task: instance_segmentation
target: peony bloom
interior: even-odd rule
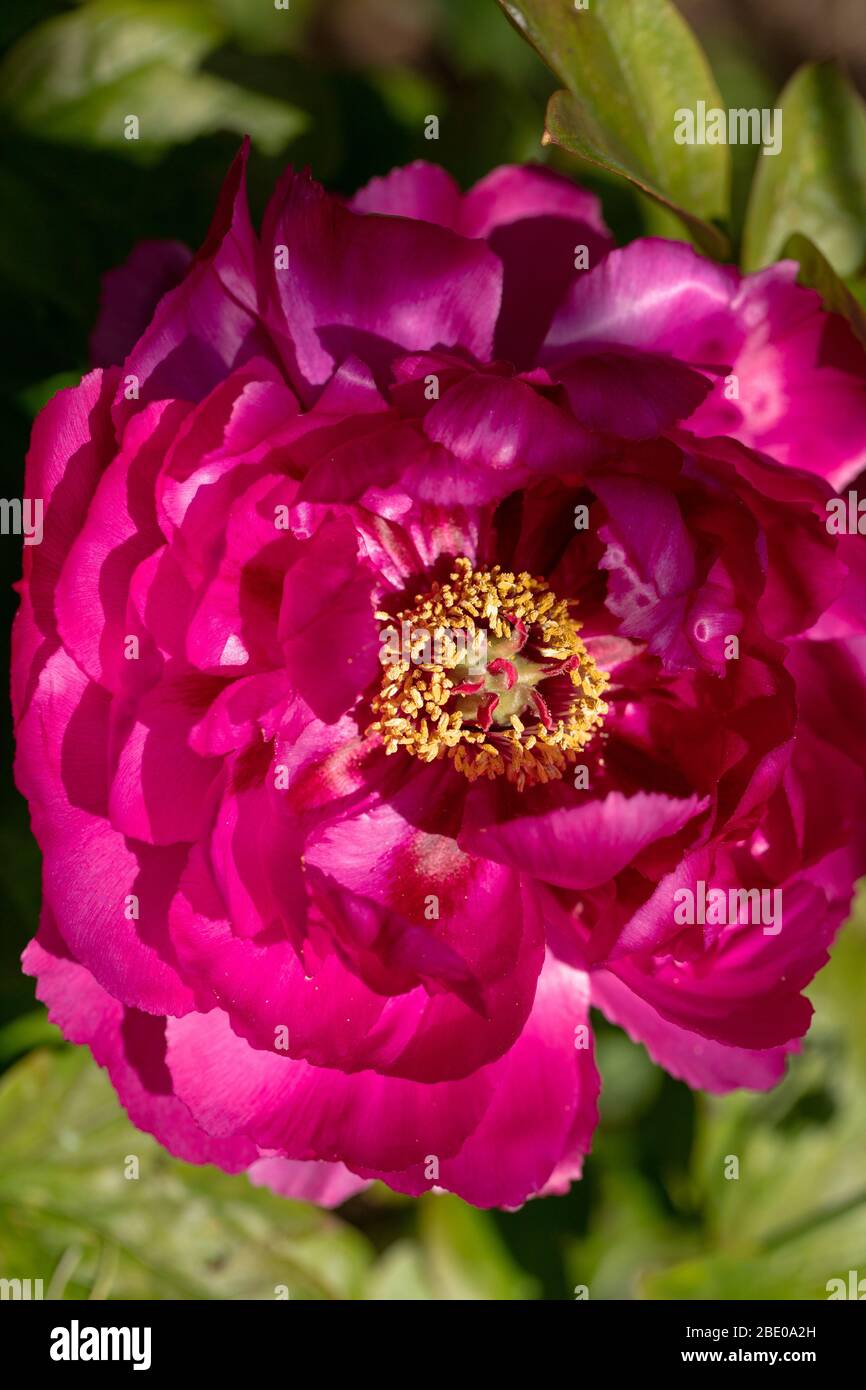
[[[44,499],[44,542],[27,549],[13,660],[19,779],[44,857],[44,919],[24,959],[55,1022],[105,1066],[132,1120],[177,1154],[330,1206],[377,1178],[407,1194],[443,1187],[480,1206],[515,1207],[532,1195],[563,1192],[580,1173],[598,1114],[589,1007],[598,1007],[675,1076],[705,1091],[772,1087],[810,1024],[804,988],[821,967],[866,862],[863,539],[827,528],[827,501],[866,465],[866,361],[843,321],[827,316],[787,262],[748,278],[660,239],[614,249],[594,197],[541,168],[500,168],[463,196],[444,171],[420,163],[375,180],[346,205],[293,171],[277,187],[257,237],[246,210],[241,152],[201,251],[148,243],[109,278],[93,351],[101,367],[47,404],[34,428],[26,495]]]

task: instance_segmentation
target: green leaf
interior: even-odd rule
[[[277,9],[272,0],[211,0],[201,1],[225,23],[234,39],[248,51],[260,53],[278,53],[291,51],[301,45],[307,29],[315,16],[318,0],[291,0],[288,9]]]
[[[727,238],[708,220],[728,216],[731,162],[726,145],[682,145],[675,143],[676,111],[704,100],[710,108],[722,103],[707,61],[690,28],[668,0],[593,0],[588,9],[577,11],[564,0],[498,0],[510,20],[542,56],[568,89],[554,93],[548,106],[545,141],[555,143],[588,162],[624,179],[677,215],[698,245],[715,256],[724,256],[728,250]]]
[[[418,1236],[414,1241],[404,1237],[396,1240],[376,1262],[365,1284],[365,1299],[377,1301],[508,1301],[535,1298],[538,1293],[534,1281],[518,1268],[502,1241],[490,1214],[470,1207],[457,1198],[443,1194],[432,1194],[417,1203]]]
[[[376,1263],[367,1280],[365,1288],[365,1301],[435,1301],[436,1295],[431,1285],[429,1273],[421,1250],[414,1242],[400,1239],[387,1249]]]
[[[601,1025],[594,1031],[597,1063],[602,1078],[601,1111],[605,1125],[632,1125],[639,1122],[640,1117],[657,1094],[662,1080],[662,1073],[651,1061],[645,1049],[632,1042],[626,1034],[618,1029],[608,1029]]]
[[[846,318],[858,339],[866,348],[866,315],[861,305],[818,248],[804,235],[795,232],[788,240],[782,252],[782,259],[792,258],[800,263],[799,283],[818,291],[826,308]]]
[[[200,69],[200,64],[226,35],[215,14],[201,5],[174,0],[93,0],[76,11],[51,19],[25,35],[8,53],[0,69],[0,101],[15,125],[40,138],[124,152],[129,158],[152,158],[170,145],[220,130],[250,134],[266,153],[278,153],[306,124],[303,114],[283,101],[249,92]],[[133,116],[138,120],[138,138],[127,138],[127,119]]]
[[[623,1136],[622,1140],[612,1144],[603,1134],[598,1145],[599,1155],[595,1170],[599,1186],[593,1203],[592,1228],[587,1236],[577,1240],[566,1237],[566,1297],[575,1297],[578,1286],[588,1286],[591,1300],[635,1299],[637,1277],[644,1268],[660,1263],[670,1264],[688,1249],[681,1234],[667,1212],[659,1207],[657,1195],[645,1174],[640,1171],[640,1158],[632,1143],[633,1135]]]
[[[44,380],[34,383],[18,393],[17,400],[30,419],[35,418],[43,408],[60,390],[78,385],[88,369],[85,365],[79,369],[58,373]]]
[[[799,232],[807,236],[841,277],[857,274],[866,265],[866,105],[845,76],[832,64],[806,65],[794,75],[780,97],[783,140],[780,155],[760,158],[751,193],[744,232],[743,263],[746,270],[757,269],[775,262],[792,233]]]
[[[429,1279],[435,1298],[442,1300],[524,1300],[537,1296],[532,1281],[515,1265],[500,1238],[489,1214],[472,1208],[453,1196],[442,1194],[423,1198],[419,1217],[421,1242]]]
[[[275,1300],[277,1288],[285,1285],[292,1300],[359,1298],[372,1252],[365,1238],[335,1216],[251,1186],[243,1175],[230,1176],[210,1167],[195,1167],[170,1158],[151,1137],[132,1128],[105,1077],[84,1049],[33,1053],[7,1073],[0,1087],[0,1263],[5,1277],[43,1279],[47,1298]],[[138,1159],[139,1178],[125,1177],[129,1157]]]
[[[0,1030],[0,1065],[4,1065],[11,1060],[32,1049],[46,1045],[62,1044],[62,1037],[57,1028],[49,1022],[45,1009],[38,1009],[22,1015],[6,1024]]]

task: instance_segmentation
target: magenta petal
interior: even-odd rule
[[[129,422],[119,452],[101,476],[85,520],[65,560],[55,592],[58,623],[67,649],[94,680],[117,692],[154,676],[152,664],[146,661],[148,640],[129,610],[129,591],[132,575],[145,558],[163,544],[164,538],[157,524],[154,497],[155,478],[165,454],[188,410],[185,404],[160,402],[147,407]],[[144,649],[135,662],[125,659],[125,639],[132,633]]]
[[[214,811],[209,847],[210,870],[220,893],[209,892],[203,903],[189,886],[200,887],[200,876],[206,872],[199,862],[206,856],[195,849],[181,884],[181,892],[191,900],[186,915],[189,925],[186,938],[171,925],[180,953],[186,948],[185,967],[193,978],[207,981],[218,998],[231,993],[224,974],[218,981],[208,980],[205,939],[209,924],[203,918],[229,916],[233,933],[242,938],[278,932],[281,937],[297,938],[304,928],[308,907],[301,862],[302,840],[297,826],[281,811],[270,760],[259,756],[254,752],[229,762],[226,788]],[[196,951],[189,951],[189,937],[200,942]],[[253,763],[253,773],[244,766]]]
[[[623,348],[619,350],[591,351],[550,367],[551,376],[562,383],[577,420],[587,428],[636,440],[654,438],[679,421],[687,420],[707,397],[712,385],[702,374],[672,359]]]
[[[531,166],[504,166],[493,171],[472,188],[464,199],[460,228],[466,236],[485,237],[504,265],[502,309],[497,327],[494,355],[512,361],[520,369],[532,366],[556,308],[571,286],[588,273],[575,268],[585,246],[589,267],[596,267],[613,245],[596,197],[550,169]]]
[[[181,1013],[193,1006],[194,994],[180,977],[167,925],[167,908],[178,882],[186,854],[185,847],[156,848],[128,841],[107,822],[108,695],[88,681],[65,653],[59,650],[46,663],[27,713],[19,728],[16,777],[30,803],[33,829],[43,853],[43,890],[45,903],[53,911],[58,930],[77,959],[116,1000],[150,1013]]]
[[[817,293],[795,284],[799,266],[788,260],[744,278],[731,308],[738,349],[731,363],[739,385],[739,397],[733,401],[725,395],[725,382],[719,381],[710,397],[699,409],[689,426],[702,436],[728,434],[792,467],[820,474],[841,490],[866,466],[866,354],[843,318],[825,312]]]
[[[445,988],[431,994],[422,984],[398,996],[374,992],[352,967],[349,950],[336,940],[335,926],[322,914],[323,899],[314,893],[301,950],[292,943],[298,932],[259,932],[255,939],[242,929],[246,920],[235,914],[229,922],[221,902],[207,882],[203,861],[194,858],[172,910],[172,935],[187,974],[228,1013],[233,1029],[260,1050],[271,1051],[282,1029],[288,1032],[284,1051],[292,1058],[350,1073],[374,1068],[382,1074],[429,1083],[462,1078],[499,1056],[513,1044],[530,1009],[542,946],[540,924],[527,908],[522,924],[521,955],[510,975],[486,992],[487,1011],[479,1013]],[[276,865],[265,853],[262,874],[276,884]],[[287,892],[304,893],[303,884],[290,888],[286,871]],[[318,878],[308,870],[307,881],[315,890]],[[292,856],[288,842],[281,849],[284,861]]]
[[[588,996],[586,977],[552,961],[546,968],[530,1022],[507,1056],[465,1081],[426,1086],[360,1073],[352,1077],[251,1050],[231,1033],[218,1013],[168,1021],[168,1064],[177,1093],[189,1105],[198,1122],[215,1134],[254,1134],[261,1147],[295,1158],[342,1162],[364,1178],[381,1177],[399,1190],[428,1190],[434,1183],[423,1174],[432,1157],[439,1161],[439,1183],[481,1206],[517,1206],[565,1168],[576,1175],[596,1120],[597,1077],[585,1033]]]
[[[214,1139],[196,1124],[186,1106],[172,1093],[171,1080],[165,1064],[165,1021],[124,1007],[98,984],[90,972],[67,955],[49,919],[24,952],[24,971],[37,977],[37,996],[48,1008],[50,1019],[70,1042],[89,1045],[96,1061],[105,1068],[132,1122],[143,1131],[153,1134],[171,1153],[189,1163],[215,1164],[229,1172],[241,1171],[257,1158],[255,1146],[243,1139]]]
[[[506,480],[509,491],[533,473],[554,475],[581,474],[599,455],[598,445],[567,413],[520,379],[478,374],[466,377],[449,389],[424,417],[424,432],[465,463],[510,474]]]
[[[608,514],[608,522],[599,533],[606,547],[599,566],[610,574],[605,606],[619,619],[621,636],[646,641],[650,651],[674,669],[696,666],[698,658],[686,626],[687,611],[693,598],[696,575],[695,544],[684,522],[676,495],[660,484],[632,476],[594,478],[593,484]]]
[[[351,707],[360,693],[381,672],[379,633],[373,617],[372,594],[376,576],[360,564],[356,531],[346,518],[327,521],[313,536],[287,577],[279,623],[279,631],[287,674],[293,686],[320,718],[333,723]]]
[[[861,635],[863,627],[863,615],[866,611],[866,538],[859,535],[842,536],[838,540],[836,555],[844,563],[845,573],[839,594],[807,635],[816,640],[827,640]]]
[[[160,681],[134,704],[134,709],[121,712],[116,706],[112,735],[113,766],[108,809],[112,826],[131,838],[156,845],[196,841],[202,826],[206,799],[219,771],[218,759],[202,757],[192,746],[191,733],[214,696],[223,688],[220,682],[167,670]]]
[[[600,202],[596,195],[578,186],[569,178],[539,164],[501,165],[485,176],[468,191],[464,198],[460,229],[465,235],[490,238],[495,231],[528,220],[540,221],[539,233],[544,233],[544,219],[562,219],[573,226],[590,228],[599,240],[610,246],[610,233],[604,222]]]
[[[161,298],[183,280],[193,253],[181,242],[165,240],[138,242],[124,264],[106,272],[102,279],[99,316],[91,337],[91,357],[96,366],[107,366],[121,363],[145,331]]]
[[[251,1164],[246,1174],[253,1185],[267,1187],[281,1196],[298,1201],[310,1202],[327,1209],[335,1208],[369,1186],[369,1182],[353,1173],[341,1163],[303,1162],[277,1157],[264,1157]]]
[[[565,1191],[570,1181],[579,1177],[597,1120],[598,1075],[595,1068],[588,1029],[588,977],[548,957],[541,976],[532,1014],[515,1046],[486,1072],[494,1084],[493,1097],[479,1123],[455,1157],[441,1156],[431,1144],[429,1156],[440,1157],[438,1179],[429,1179],[424,1164],[404,1173],[358,1169],[366,1177],[379,1177],[395,1189],[417,1195],[437,1185],[480,1207],[518,1207],[530,1197],[548,1190]]]
[[[509,360],[520,368],[531,366],[555,309],[567,289],[584,272],[574,269],[579,250],[585,247],[590,267],[596,265],[613,245],[596,196],[543,166],[503,166],[492,171],[462,197],[452,177],[439,167],[418,161],[372,181],[349,202],[354,211],[398,215],[446,227],[466,237],[485,239],[502,262],[504,271],[503,295],[493,355]]]
[[[567,1182],[579,1178],[596,1124],[599,1082],[588,1035],[588,981],[574,971],[548,960],[540,977],[534,1010],[519,1041],[497,1066],[499,1073],[495,1098],[483,1120],[455,1159],[443,1162],[441,1184],[475,1205],[515,1207],[553,1182],[561,1191]]]
[[[837,538],[827,533],[828,484],[814,475],[786,467],[731,440],[716,439],[699,442],[688,433],[677,431],[672,435],[699,464],[736,487],[762,531],[760,551],[767,578],[759,605],[762,620],[771,636],[788,636],[808,629],[839,594],[845,580],[845,567],[836,554]],[[731,466],[735,470],[736,480],[731,479]]]
[[[617,961],[612,971],[631,990],[673,1024],[725,1045],[752,1050],[765,1050],[783,1046],[802,1036],[808,1027],[813,1008],[801,992],[827,960],[829,944],[847,911],[847,902],[829,901],[826,893],[814,883],[802,880],[783,887],[783,928],[777,933],[766,933],[761,925],[736,925],[723,928],[706,959],[696,962],[633,956]]]
[[[43,534],[41,544],[23,546],[23,571],[33,621],[42,636],[56,641],[55,589],[58,577],[67,555],[83,527],[100,478],[117,445],[110,415],[110,404],[117,381],[117,372],[94,370],[76,387],[59,391],[36,418],[27,459],[24,494],[28,499],[41,499],[43,506]],[[34,667],[31,683],[39,673]]]
[[[245,170],[248,148],[246,141],[229,171],[207,239],[196,254],[182,282],[162,298],[148,326],[123,364],[124,379],[138,377],[139,400],[143,402],[170,396],[199,401],[233,368],[254,356],[272,356],[271,344],[259,323],[255,282],[256,239],[251,226],[246,199]],[[122,396],[114,410],[123,419],[136,405]]]
[[[280,717],[290,698],[290,686],[282,670],[269,673],[244,677],[229,683],[212,702],[190,735],[190,746],[203,756],[224,754],[249,746],[260,733],[270,736],[279,726]]]
[[[490,1100],[494,1082],[486,1069],[462,1080],[431,1086],[367,1072],[348,1074],[292,1060],[280,1053],[255,1050],[231,1031],[226,1015],[217,1011],[167,1021],[168,1063],[175,1090],[204,1129],[221,1137],[246,1136],[259,1145],[293,1159],[344,1162],[355,1170],[382,1162],[397,1170],[422,1161],[428,1152],[454,1153],[477,1124]]]
[[[577,344],[598,349],[602,344],[662,353],[698,364],[723,364],[731,360],[724,355],[733,341],[730,322],[730,304],[739,282],[735,268],[721,266],[701,256],[684,244],[647,237],[609,254],[600,265],[576,280],[557,312],[542,350],[541,361],[565,359]]]
[[[394,169],[387,175],[374,178],[349,200],[349,206],[354,212],[387,214],[428,222],[457,231],[461,230],[460,217],[463,200],[459,187],[450,174],[439,166],[418,160],[407,166]]]
[[[515,874],[461,852],[449,836],[423,831],[413,822],[446,791],[438,768],[421,768],[394,799],[355,816],[323,825],[308,838],[304,861],[340,889],[332,909],[367,903],[366,915],[344,925],[340,948],[361,974],[366,969],[364,949],[372,946],[375,962],[401,976],[405,990],[422,982],[432,995],[416,1036],[400,1055],[400,1067],[413,1075],[461,1075],[469,1057],[478,1065],[510,1047],[530,1009],[543,954],[543,930],[532,895],[524,893]],[[473,1027],[472,1014],[485,1021],[482,1029]],[[455,1046],[444,1046],[449,1035]],[[450,1017],[449,1030],[440,1030]]]
[[[818,294],[795,284],[797,264],[788,261],[742,278],[734,268],[716,265],[683,244],[646,238],[611,253],[597,268],[577,280],[555,315],[540,361],[562,361],[579,345],[585,350],[632,348],[671,356],[709,373],[714,391],[697,409],[690,427],[704,436],[726,435],[771,455],[784,464],[821,474],[838,487],[845,486],[866,464],[866,357],[845,321],[823,311]]]
[[[279,343],[290,377],[307,398],[332,375],[335,364],[352,353],[383,370],[399,350],[420,350],[436,346],[459,347],[480,358],[489,357],[500,299],[501,269],[495,256],[484,246],[442,228],[408,219],[351,213],[306,176],[290,172],[283,178],[266,212],[262,234],[261,264],[268,326]],[[290,269],[281,270],[275,267],[276,247],[289,247]]]
[[[674,835],[705,808],[706,802],[695,796],[680,800],[656,793],[638,793],[630,798],[613,791],[602,800],[495,823],[467,823],[460,840],[471,851],[565,888],[588,889],[604,883],[629,865],[641,851],[654,842]]]
[[[303,427],[296,398],[286,386],[276,368],[263,359],[255,357],[222,380],[187,416],[167,453],[156,486],[158,517],[165,536],[171,540],[191,513],[179,560],[191,559],[194,578],[198,579],[203,562],[212,556],[216,541],[222,537],[232,502],[258,479],[254,467],[263,471],[277,453],[284,455],[285,446]],[[275,537],[273,511],[267,520]],[[265,533],[260,523],[257,530],[260,537]]]
[[[651,1058],[671,1074],[695,1088],[721,1094],[740,1087],[761,1091],[770,1089],[782,1078],[791,1044],[763,1050],[750,1050],[713,1041],[676,1024],[655,1011],[651,1005],[615,975],[605,971],[596,971],[590,976],[592,1001],[611,1022],[623,1028],[634,1041],[644,1043]]]

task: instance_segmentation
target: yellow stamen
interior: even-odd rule
[[[415,605],[394,615],[375,613],[381,623],[407,625],[414,662],[390,659],[384,670],[382,687],[371,703],[375,718],[368,731],[382,736],[389,755],[401,748],[429,763],[445,755],[470,780],[503,776],[520,787],[561,778],[602,724],[608,707],[602,698],[608,683],[607,673],[600,671],[579,636],[580,625],[570,617],[568,601],[557,598],[542,578],[502,571],[499,566],[474,570],[469,559],[460,558],[445,583],[435,582],[428,593],[415,596]],[[560,706],[541,717],[552,677],[557,677],[556,691]],[[503,677],[501,665],[494,674],[486,670],[489,662],[499,657],[511,668],[511,684]],[[568,679],[573,693],[563,699],[563,686]],[[526,629],[526,651],[521,649],[521,625]],[[569,670],[548,669],[571,662]],[[532,695],[538,689],[540,709]]]

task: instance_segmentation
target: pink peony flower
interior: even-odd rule
[[[479,1206],[515,1207],[531,1195],[562,1192],[580,1173],[596,1121],[598,1081],[587,1022],[595,1004],[674,1075],[705,1091],[772,1087],[810,1023],[804,988],[821,967],[866,861],[863,540],[827,528],[827,501],[866,464],[866,362],[844,322],[827,316],[787,262],[747,278],[678,244],[648,239],[614,251],[594,197],[540,168],[499,168],[464,196],[444,171],[420,163],[375,180],[346,206],[299,173],[282,178],[256,237],[246,210],[241,152],[200,252],[149,243],[111,276],[93,350],[102,367],[46,405],[34,428],[26,494],[44,499],[44,542],[27,549],[13,654],[19,778],[44,857],[44,920],[24,959],[55,1022],[105,1066],[133,1121],[183,1158],[248,1174],[288,1195],[334,1205],[375,1177],[407,1194],[445,1187]]]

